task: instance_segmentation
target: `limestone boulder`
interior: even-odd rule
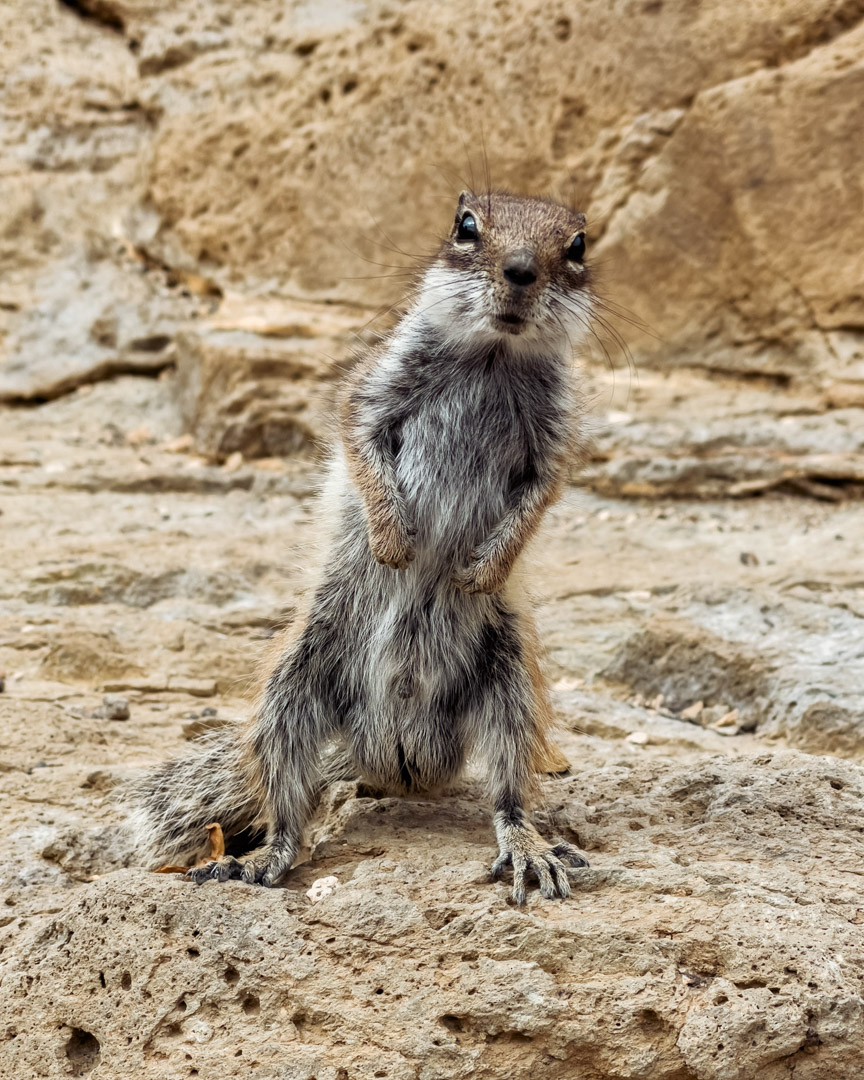
[[[604,256],[620,268],[610,294],[649,323],[657,339],[638,344],[641,355],[657,361],[794,377],[818,376],[827,382],[861,376],[864,317],[864,267],[861,260],[864,194],[860,121],[864,90],[864,27],[858,26],[796,59],[706,88],[698,95],[655,157],[647,161],[626,200],[609,222],[601,247]]]
[[[864,689],[864,666],[860,654],[860,613],[831,605],[817,616],[810,607],[810,597],[820,589],[815,583],[797,583],[783,591],[766,589],[757,594],[742,590],[725,591],[721,602],[718,590],[705,588],[678,605],[679,617],[652,621],[620,645],[602,677],[614,683],[625,684],[649,701],[661,695],[664,706],[678,715],[698,702],[707,707],[717,706],[718,716],[737,710],[739,724],[772,739],[782,738],[811,752],[853,757],[864,756],[864,711],[861,706]],[[838,682],[834,672],[841,665],[843,679]]]
[[[186,430],[192,434],[198,451],[220,461],[237,452],[250,459],[312,453],[332,437],[336,377],[345,370],[351,355],[352,326],[364,322],[362,312],[333,308],[316,309],[313,305],[257,304],[234,300],[198,330],[183,333],[177,342],[178,403]]]
[[[316,25],[292,11],[261,30],[254,65],[249,52],[258,22],[248,25],[244,42],[232,31],[232,80],[224,95],[214,90],[229,53],[208,51],[146,86],[145,99],[165,114],[155,138],[147,191],[161,222],[153,242],[174,259],[212,266],[218,277],[244,276],[315,294],[393,301],[404,286],[404,275],[448,227],[458,188],[488,183],[531,191],[555,190],[586,208],[597,248],[603,317],[622,333],[642,362],[773,373],[787,379],[853,382],[862,376],[860,108],[864,92],[859,8],[835,3],[684,6],[632,3],[604,9],[592,4],[551,5],[528,1],[514,7],[376,6]]]
[[[608,496],[643,497],[668,496],[690,498],[746,497],[780,489],[838,503],[858,496],[864,486],[864,409],[834,399],[825,409],[815,410],[811,392],[695,372],[660,373],[643,370],[625,382],[627,408],[613,408],[605,404],[615,397],[613,378],[592,373],[587,389],[594,402],[592,456],[587,468],[580,472],[577,480]]]

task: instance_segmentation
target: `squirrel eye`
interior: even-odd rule
[[[479,240],[479,232],[474,215],[469,212],[464,214],[459,222],[457,230],[457,240],[466,241],[475,241]]]
[[[566,252],[566,258],[571,261],[582,262],[584,258],[586,250],[586,243],[584,234],[579,233],[573,240]]]

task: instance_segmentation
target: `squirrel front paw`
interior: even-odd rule
[[[502,588],[507,578],[507,570],[484,559],[472,560],[468,566],[456,571],[453,577],[454,584],[463,592],[470,595],[495,593]]]
[[[394,569],[403,570],[407,568],[415,558],[412,533],[406,527],[392,526],[388,528],[370,529],[369,540],[370,549],[375,560]]]

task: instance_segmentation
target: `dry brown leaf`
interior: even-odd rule
[[[171,865],[166,865],[158,868],[153,872],[163,874],[184,874],[190,869],[204,865],[208,862],[222,858],[225,854],[225,842],[223,832],[220,823],[212,823],[206,826],[210,848],[208,855],[191,867],[186,867]]]
[[[225,854],[225,842],[222,829],[220,823],[212,823],[206,826],[209,835],[210,851],[208,858],[204,862],[222,858]]]

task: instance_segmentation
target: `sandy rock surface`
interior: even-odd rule
[[[226,3],[221,0],[39,0],[4,11],[0,222],[0,1064],[1,1080],[73,1076],[285,1080],[535,1080],[828,1080],[864,1077],[864,631],[864,364],[861,283],[861,4],[847,2],[539,4]],[[482,141],[496,184],[571,192],[588,211],[608,297],[651,325],[653,337],[618,319],[634,363],[605,334],[581,369],[594,435],[592,460],[551,516],[533,553],[539,620],[571,775],[545,781],[537,824],[583,847],[592,867],[572,872],[573,899],[511,907],[507,883],[489,882],[493,834],[476,776],[439,801],[385,799],[355,783],[328,789],[297,867],[280,889],[190,884],[134,866],[115,795],[124,779],[185,749],[202,732],[247,715],[246,688],[270,636],[294,617],[315,537],[315,498],[337,376],[388,321],[415,254],[429,251],[465,181],[483,185]]]
[[[134,867],[113,795],[123,778],[184,748],[201,730],[245,714],[243,688],[272,629],[288,620],[303,585],[303,556],[314,535],[315,464],[267,460],[211,465],[182,442],[178,374],[154,380],[124,375],[36,408],[5,410],[0,438],[3,578],[0,641],[2,744],[0,998],[4,1023],[0,1075],[123,1077],[529,1077],[539,1068],[562,1078],[854,1077],[864,1036],[862,853],[864,718],[861,712],[862,506],[780,494],[742,501],[624,500],[573,490],[554,512],[536,556],[542,630],[572,776],[546,781],[537,822],[585,849],[592,868],[573,872],[573,899],[546,903],[532,890],[525,911],[510,906],[507,884],[487,881],[493,846],[488,811],[471,780],[441,801],[383,799],[351,783],[331,788],[309,834],[309,847],[283,889],[265,891],[237,883],[196,887]]]

